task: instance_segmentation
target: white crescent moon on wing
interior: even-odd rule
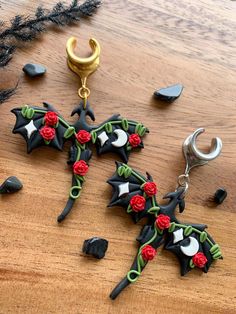
[[[120,147],[124,146],[127,142],[128,138],[127,133],[123,130],[119,129],[115,129],[117,130],[114,130],[114,132],[117,136],[117,140],[113,141],[111,144],[115,147]]]
[[[199,248],[199,243],[195,238],[191,237],[189,237],[190,242],[188,246],[180,246],[180,248],[183,254],[185,254],[187,256],[193,256],[198,252]]]

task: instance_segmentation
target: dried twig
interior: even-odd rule
[[[0,21],[0,67],[4,66],[10,61],[15,50],[20,42],[24,42],[31,41],[37,37],[41,33],[47,30],[49,25],[63,26],[79,21],[81,17],[91,16],[95,9],[101,4],[101,0],[86,0],[83,4],[79,5],[77,0],[73,0],[69,6],[65,6],[62,2],[58,2],[51,10],[47,10],[39,6],[36,10],[34,18],[30,17],[25,17],[20,15],[16,15],[11,21],[10,27],[2,30],[4,23]]]
[[[13,88],[8,89],[0,90],[0,104],[4,102],[13,95],[17,87],[17,85]]]

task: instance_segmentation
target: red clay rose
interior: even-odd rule
[[[141,211],[145,209],[146,201],[144,197],[139,195],[137,195],[133,196],[130,200],[130,204],[132,208],[133,211],[137,212]]]
[[[152,246],[148,245],[144,246],[141,252],[142,257],[144,261],[148,261],[152,260],[155,256],[156,255],[156,251]]]
[[[81,160],[76,162],[75,162],[73,166],[73,170],[74,174],[80,175],[83,176],[88,172],[89,167],[87,163],[83,160]]]
[[[45,126],[39,130],[40,135],[45,139],[43,140],[50,141],[55,137],[55,129],[48,126]]]
[[[170,227],[170,217],[166,215],[162,214],[161,214],[157,217],[156,222],[156,224],[159,229],[162,230],[163,230]]]
[[[203,268],[207,262],[208,261],[206,257],[202,252],[199,252],[195,254],[192,259],[194,265],[200,268]]]
[[[144,184],[143,189],[144,191],[147,195],[148,196],[150,197],[156,194],[157,192],[157,187],[155,183],[153,182],[148,182]]]
[[[59,119],[56,113],[52,111],[49,111],[45,114],[44,118],[45,124],[48,126],[55,126],[58,122]]]
[[[132,134],[128,137],[130,138],[128,139],[130,144],[132,147],[136,147],[141,143],[141,139],[139,135],[137,134]]]
[[[80,130],[76,135],[76,139],[77,139],[79,143],[83,144],[90,141],[91,140],[91,136],[90,133],[85,130]]]

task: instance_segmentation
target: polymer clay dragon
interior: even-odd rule
[[[115,299],[125,287],[137,280],[146,266],[155,256],[159,247],[163,244],[165,249],[174,253],[177,257],[180,263],[181,271],[182,276],[196,267],[206,273],[214,260],[223,258],[219,246],[205,230],[207,226],[203,224],[187,224],[178,221],[175,215],[176,206],[181,214],[184,210],[185,206],[184,196],[185,188],[179,188],[175,191],[165,195],[164,199],[170,199],[166,205],[159,205],[156,200],[157,186],[148,172],[146,178],[131,168],[126,164],[116,162],[117,169],[114,175],[107,181],[113,187],[113,195],[109,207],[114,206],[122,206],[132,218],[135,223],[146,217],[148,220],[142,229],[137,239],[139,246],[137,254],[127,274],[110,294],[111,299]]]
[[[91,125],[87,123],[86,118],[88,115],[94,122],[95,116],[87,100],[86,109],[82,100],[77,108],[74,109],[71,115],[79,114],[79,118],[74,125],[70,125],[56,110],[52,105],[44,102],[44,108],[27,105],[21,108],[16,108],[11,111],[16,115],[16,123],[12,132],[22,134],[27,144],[27,152],[29,153],[34,149],[41,146],[47,146],[62,150],[65,141],[71,141],[71,146],[69,156],[68,164],[72,166],[73,173],[72,182],[67,203],[64,209],[58,217],[56,221],[60,222],[64,220],[71,210],[76,199],[80,197],[82,186],[89,167],[88,163],[92,155],[92,153],[89,147],[95,143],[98,155],[110,152],[116,153],[127,163],[130,152],[137,148],[143,148],[142,138],[149,130],[140,123],[133,121],[121,118],[119,114],[114,115],[104,122],[97,126]]]

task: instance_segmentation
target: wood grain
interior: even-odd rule
[[[235,313],[236,266],[235,261],[236,253],[234,235],[236,231],[235,217],[236,209],[236,124],[235,97],[236,37],[235,2],[227,0],[148,0],[106,0],[93,18],[81,21],[78,25],[58,31],[52,30],[32,43],[18,50],[9,66],[1,70],[0,76],[8,75],[19,82],[17,93],[0,107],[0,178],[2,182],[7,176],[16,175],[24,182],[24,189],[18,194],[0,197],[0,313],[228,313]],[[23,138],[11,133],[15,118],[10,112],[12,108],[27,103],[38,105],[45,101],[54,104],[68,121],[73,122],[70,113],[79,100],[76,93],[79,83],[78,79],[66,66],[65,44],[68,36],[78,36],[81,56],[88,52],[88,39],[95,36],[102,46],[101,67],[88,81],[92,92],[90,98],[98,123],[117,112],[129,118],[142,121],[151,131],[145,141],[145,149],[131,156],[129,164],[142,173],[148,170],[159,184],[159,201],[166,192],[175,189],[176,177],[184,170],[184,163],[181,150],[182,140],[197,127],[206,127],[207,135],[202,135],[200,147],[208,146],[211,138],[217,135],[224,141],[222,155],[208,165],[192,171],[190,191],[186,198],[187,207],[181,220],[208,224],[210,233],[222,247],[224,260],[216,262],[207,275],[194,270],[183,278],[179,275],[179,265],[171,254],[160,249],[155,260],[149,264],[136,284],[132,285],[113,302],[108,297],[110,291],[129,269],[137,248],[135,240],[141,226],[134,224],[121,208],[107,209],[112,190],[105,181],[114,171],[114,154],[98,158],[94,155],[81,198],[68,219],[59,227],[55,219],[67,200],[71,174],[66,164],[68,145],[62,153],[46,148],[40,148],[28,156]],[[101,236],[109,239],[109,248],[105,258],[99,261],[83,256],[81,250],[84,239],[93,236]],[[8,20],[17,13],[31,14],[40,2],[3,0],[1,4],[1,19]],[[185,88],[181,97],[170,106],[151,99],[154,89],[181,82]],[[32,81],[26,78],[21,70],[23,65],[31,61],[44,64],[48,70],[45,77]],[[207,200],[219,186],[224,186],[228,192],[227,200],[219,207],[209,207]],[[40,1],[51,7],[55,1]]]

